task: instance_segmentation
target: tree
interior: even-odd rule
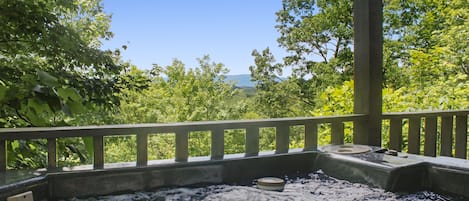
[[[468,54],[468,44],[467,39],[469,30],[467,25],[469,6],[466,1],[462,0],[445,1],[429,0],[420,0],[406,1],[390,0],[385,2],[384,22],[386,45],[392,53],[391,58],[397,60],[401,69],[412,76],[412,79],[417,79],[422,82],[431,81],[433,77],[455,75],[462,72],[467,74]],[[427,63],[424,65],[415,65],[418,63]]]
[[[148,75],[151,80],[149,87],[140,91],[132,90],[131,89],[125,90],[121,97],[120,111],[117,115],[120,123],[146,123],[177,122],[196,121],[242,119],[247,114],[248,106],[245,100],[239,98],[240,90],[235,88],[234,84],[225,82],[225,75],[228,71],[223,64],[212,62],[208,55],[198,59],[199,65],[192,68],[187,68],[180,60],[174,60],[171,65],[163,67],[155,64],[153,68]],[[191,132],[190,137],[189,145],[191,155],[206,155],[210,154],[209,143],[210,138],[207,132]],[[160,149],[160,147],[165,147],[169,150],[174,150],[174,135],[158,135],[151,139],[150,144],[155,144],[158,148],[155,152],[157,158],[170,158],[174,152]],[[244,135],[226,135],[226,140],[234,144],[228,145],[226,150],[231,151],[236,151],[235,145],[244,144],[239,142],[244,140]],[[231,133],[237,131],[226,131]]]
[[[428,110],[442,110],[463,109],[469,107],[469,83],[467,71],[468,55],[467,41],[469,31],[468,27],[469,9],[467,2],[458,0],[450,1],[417,0],[407,1],[390,0],[385,2],[384,15],[385,41],[384,45],[385,55],[385,73],[391,72],[391,76],[386,76],[387,81],[383,90],[383,112],[398,112]],[[347,81],[341,86],[327,88],[316,100],[318,104],[312,115],[329,115],[348,114],[352,113],[353,87],[353,81]],[[383,140],[385,147],[389,140],[389,136],[385,134]],[[383,121],[383,130],[389,130],[389,124]],[[327,141],[327,136],[319,136],[323,143]],[[346,131],[346,136],[352,134]],[[401,78],[397,78],[400,74]]]
[[[0,127],[49,126],[67,125],[65,116],[74,114],[84,111],[84,106],[89,103],[101,105],[111,105],[119,103],[115,93],[119,91],[118,84],[119,76],[124,66],[119,64],[118,52],[104,51],[100,50],[100,40],[112,37],[112,33],[108,31],[109,27],[110,17],[104,13],[99,0],[75,1],[55,1],[41,0],[23,1],[17,0],[13,1],[1,0],[0,5],[0,56],[0,68],[2,73],[0,77]]]
[[[302,105],[303,108],[298,111],[311,110],[315,105],[314,98],[329,85],[338,85],[345,81],[350,79],[353,71],[353,65],[352,42],[353,38],[352,21],[352,1],[342,0],[337,1],[323,0],[283,0],[283,9],[277,12],[277,25],[276,27],[280,34],[278,40],[279,46],[284,48],[291,54],[283,58],[283,62],[268,67],[261,61],[270,61],[275,60],[267,48],[261,55],[257,50],[253,51],[253,55],[255,59],[256,66],[251,67],[251,73],[253,78],[261,84],[270,78],[265,76],[286,67],[292,68],[293,73],[285,80],[277,85],[278,90],[272,91],[272,89],[262,86],[258,87],[259,91],[259,100],[267,100],[283,107],[289,107],[284,103],[293,101],[297,103],[293,105]],[[283,97],[277,96],[273,99],[271,94],[279,94],[280,90],[288,94]],[[285,114],[280,114],[275,117],[285,116]],[[270,71],[271,73],[260,73]]]
[[[274,57],[268,48],[261,52],[253,51],[252,54],[255,58],[255,66],[250,66],[251,75],[252,79],[256,81],[256,90],[257,92],[255,97],[256,111],[263,117],[278,118],[292,116],[298,116],[302,114],[301,109],[297,108],[303,108],[304,104],[299,98],[301,92],[297,84],[294,80],[290,79],[285,80],[281,77],[283,65],[279,63],[274,63],[276,62]]]
[[[101,40],[109,39],[113,34],[109,32],[110,24],[110,16],[104,13],[101,5],[100,0],[66,1],[33,0],[29,1],[17,0],[0,0],[0,127],[57,126],[63,126],[72,124],[72,117],[94,107],[101,107],[110,108],[119,103],[117,94],[123,86],[120,78],[122,70],[128,66],[120,62],[119,51],[100,50]],[[45,166],[45,141],[41,140],[23,141],[11,141],[7,145],[9,155],[8,160],[9,166],[14,168],[25,167],[35,168]],[[68,139],[58,142],[59,154],[59,165],[63,162],[62,155],[66,163],[82,162],[90,159],[83,156],[84,149],[82,139]]]
[[[122,97],[121,114],[126,123],[161,122],[176,122],[231,119],[239,119],[242,114],[245,106],[242,101],[237,103],[230,101],[241,92],[232,84],[225,82],[225,75],[228,71],[223,64],[212,62],[209,56],[205,56],[199,59],[199,66],[187,69],[185,65],[179,60],[174,60],[171,65],[164,67],[155,64],[153,69],[149,73],[149,78],[151,82],[148,88],[141,91],[137,91],[130,89],[126,90]]]

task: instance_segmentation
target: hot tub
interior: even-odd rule
[[[167,187],[180,187],[209,186],[215,184],[243,184],[240,186],[247,186],[258,178],[271,176],[283,178],[287,175],[305,175],[319,173],[344,181],[363,184],[381,189],[385,191],[409,193],[423,191],[429,191],[462,199],[469,198],[469,162],[465,160],[445,157],[427,157],[415,155],[398,153],[397,156],[386,154],[383,149],[371,146],[368,151],[361,153],[345,154],[330,152],[324,149],[316,151],[297,151],[293,150],[288,153],[282,154],[265,153],[254,157],[239,157],[235,155],[226,155],[224,160],[212,160],[201,158],[180,163],[174,162],[161,163],[142,167],[111,167],[100,170],[86,170],[48,172],[32,178],[8,184],[0,187],[0,197],[3,201],[9,196],[28,191],[32,191],[36,200],[45,199],[51,200],[64,199],[75,197],[85,197],[138,192],[148,192]]]

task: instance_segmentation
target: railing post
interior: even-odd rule
[[[245,147],[246,151],[245,155],[246,157],[253,156],[257,156],[259,152],[259,128],[257,127],[249,127],[247,128],[246,129],[246,134],[245,139],[246,137],[246,143]]]
[[[427,156],[431,156],[435,157],[436,155],[436,143],[437,135],[436,137],[437,131],[437,117],[425,117],[425,129],[424,148],[424,155]]]
[[[389,148],[400,152],[402,148],[402,119],[400,118],[391,118],[390,121],[390,140]]]
[[[440,155],[445,156],[452,156],[453,140],[453,116],[442,116],[441,119],[441,140],[440,151]]]
[[[276,148],[275,153],[277,154],[284,153],[288,153],[289,147],[289,141],[290,129],[288,125],[280,125],[276,127]]]
[[[316,150],[317,149],[318,135],[317,127],[317,123],[306,123],[305,126],[305,138],[304,151]]]
[[[185,130],[177,130],[175,134],[176,141],[175,160],[177,162],[187,162],[189,153],[188,148],[189,132]]]
[[[415,154],[420,154],[420,134],[421,118],[419,117],[412,117],[410,118],[409,118],[408,137],[408,153]]]
[[[331,123],[331,144],[344,144],[344,124],[343,122],[339,122],[335,121]]]
[[[467,115],[463,115],[465,116],[456,116],[456,134],[455,141],[456,139],[455,146],[455,157],[465,159],[467,158]]]
[[[0,140],[0,174],[5,173],[7,168],[7,159],[6,140]]]
[[[47,139],[48,159],[48,169],[51,170],[56,169],[57,167],[56,158],[57,160],[56,153],[57,151],[56,146],[56,138],[49,138]]]
[[[6,144],[6,140],[0,140],[0,184],[6,184],[6,179],[7,161],[7,155]]]
[[[103,169],[104,167],[104,137],[102,136],[93,136],[94,157],[94,169]]]
[[[353,17],[354,15],[354,72],[354,113],[367,115],[366,119],[361,119],[354,124],[354,144],[364,144],[377,146],[381,146],[382,102],[382,77],[383,55],[383,30],[382,32],[383,5],[382,0],[354,0]]]
[[[146,166],[148,163],[148,134],[146,133],[137,133],[137,166]]]
[[[218,128],[213,128],[211,131],[211,160],[219,160],[223,159],[224,153],[224,129],[222,128],[220,128],[216,127]]]

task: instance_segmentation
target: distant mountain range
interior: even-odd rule
[[[253,82],[252,83],[250,74],[241,74],[237,75],[226,75],[226,79],[224,79],[228,82],[235,82],[235,85],[238,87],[255,87],[255,82]]]

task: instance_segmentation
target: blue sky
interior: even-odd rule
[[[197,65],[196,59],[206,54],[210,55],[213,61],[222,63],[231,70],[229,74],[248,74],[250,65],[255,64],[251,53],[253,49],[262,50],[268,46],[278,59],[285,55],[285,51],[279,48],[276,41],[279,35],[275,28],[275,12],[282,8],[281,0],[103,0],[104,8],[107,14],[112,14],[111,30],[116,35],[109,41],[104,41],[103,49],[112,49],[127,45],[128,49],[123,52],[123,58],[130,61],[142,69],[150,69],[154,63],[164,66],[171,64],[172,60],[176,58],[183,61],[187,67],[193,67]]]

